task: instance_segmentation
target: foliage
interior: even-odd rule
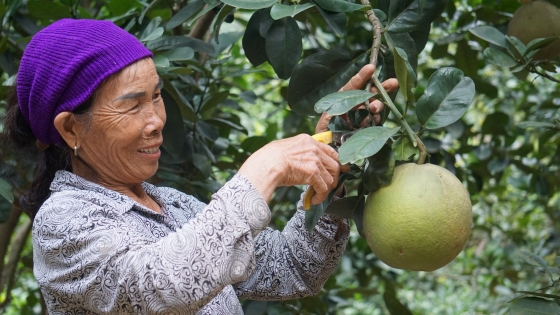
[[[556,152],[559,144],[560,96],[558,84],[543,78],[542,73],[558,80],[556,63],[534,65],[539,73],[528,73],[532,66],[529,55],[544,42],[524,46],[504,36],[509,18],[520,4],[515,1],[459,0],[455,1],[403,0],[371,0],[371,6],[385,28],[377,70],[380,80],[397,76],[401,93],[388,97],[404,118],[385,112],[383,127],[364,128],[390,134],[378,140],[380,152],[369,151],[348,160],[365,160],[351,168],[354,179],[365,173],[375,181],[347,181],[347,190],[352,199],[323,207],[325,211],[355,218],[347,248],[339,266],[318,296],[283,302],[243,301],[246,314],[478,314],[501,313],[533,302],[553,307],[557,300],[558,256],[560,245],[560,157]],[[168,115],[160,167],[152,183],[175,187],[205,201],[234,173],[251,153],[275,139],[313,131],[316,102],[337,90],[367,62],[374,42],[371,25],[363,13],[369,8],[353,1],[199,0],[183,1],[79,0],[7,0],[0,4],[3,25],[0,42],[0,95],[4,100],[14,79],[21,54],[32,35],[55,20],[67,17],[110,19],[139,38],[153,52],[158,71],[164,82],[164,100]],[[388,180],[390,160],[410,161],[418,155],[410,135],[399,130],[403,118],[428,149],[430,162],[448,168],[468,187],[474,207],[473,232],[465,250],[449,265],[432,273],[399,271],[386,266],[373,255],[356,227],[361,225],[359,203],[363,196]],[[35,151],[23,159],[12,158],[0,167],[0,246],[0,290],[0,311],[9,314],[32,314],[41,313],[41,296],[33,279],[29,220],[18,207],[19,189],[10,190],[4,180],[24,190],[30,181]],[[270,204],[273,214],[272,226],[281,229],[286,224],[302,191],[299,187],[279,188]],[[470,109],[461,90],[473,84],[477,92]],[[448,108],[458,111],[452,116],[439,114],[447,107],[448,95],[464,101]],[[345,122],[333,121],[330,129],[349,130]],[[352,112],[352,123],[360,122],[364,112]],[[515,291],[531,292],[532,297],[509,302],[522,294]],[[533,253],[525,264],[520,249]],[[352,215],[342,210],[353,204],[358,206]],[[525,50],[522,60],[512,49]],[[516,55],[515,65],[506,58]],[[340,92],[330,97],[347,97]]]

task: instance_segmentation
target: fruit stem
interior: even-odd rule
[[[396,117],[398,122],[404,129],[412,142],[414,147],[417,147],[418,143],[416,135],[406,121],[403,116],[396,107],[389,96],[379,80],[376,75],[373,75],[371,80],[372,80],[374,84],[380,92],[387,105],[391,111]],[[422,155],[422,150],[420,152]]]
[[[420,155],[417,161],[418,166],[419,165],[424,164],[425,160],[428,155],[427,149],[417,134],[415,134],[415,138],[418,144],[418,148],[420,152]]]

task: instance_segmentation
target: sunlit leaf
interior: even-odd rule
[[[505,35],[497,29],[491,26],[484,25],[486,26],[481,26],[468,30],[473,34],[479,37],[484,40],[503,48],[508,48],[508,44]]]
[[[247,9],[260,9],[269,7],[279,1],[275,0],[220,0],[224,3],[235,7]]]
[[[553,124],[548,122],[528,121],[523,121],[516,124],[516,126],[520,128],[549,128],[551,129],[560,127],[555,124]]]
[[[331,115],[340,115],[346,113],[354,107],[360,104],[365,102],[371,98],[377,98],[381,95],[371,93],[367,91],[361,90],[350,90],[348,91],[338,92],[326,96],[321,99],[316,103],[314,108],[317,113],[321,113],[325,112]]]
[[[299,13],[312,7],[316,5],[312,3],[307,3],[292,5],[287,5],[276,3],[272,7],[270,13],[271,17],[276,20],[283,18],[288,16],[293,17]]]
[[[416,84],[416,77],[415,72],[412,67],[408,61],[408,57],[405,51],[396,46],[393,54],[394,56],[395,69],[397,77],[399,84],[399,88],[405,101],[407,105],[414,102],[415,98],[413,90]]]
[[[378,152],[382,148],[386,141],[400,130],[400,127],[393,128],[379,127],[368,127],[357,132],[345,142],[342,145],[339,150],[339,159],[342,165],[343,164],[353,163],[357,161],[371,156]]]

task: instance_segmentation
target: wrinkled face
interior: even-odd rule
[[[166,115],[161,95],[162,82],[157,74],[153,61],[148,58],[134,63],[109,78],[98,90],[91,112],[91,121],[87,130],[81,138],[80,145],[78,152],[80,158],[85,161],[95,176],[94,182],[100,182],[126,185],[139,183],[154,175],[158,167],[158,159],[161,155],[159,148],[163,140],[161,132],[166,120]]]

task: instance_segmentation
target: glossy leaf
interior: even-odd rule
[[[526,297],[515,301],[513,305],[509,307],[505,314],[506,315],[560,315],[560,306],[552,301],[540,298],[532,297]]]
[[[165,52],[161,55],[165,56],[169,61],[179,61],[192,59],[194,56],[194,51],[192,48],[188,47],[182,47],[174,49]]]
[[[300,59],[302,52],[302,36],[296,21],[291,17],[287,17],[282,19],[274,21],[267,33],[265,40],[265,47],[269,62],[280,79],[288,79],[292,74]]]
[[[327,23],[337,36],[345,36],[346,32],[347,17],[345,13],[339,12],[334,12],[322,9],[320,6],[316,5],[316,8]],[[317,4],[317,1],[311,0],[316,4]]]
[[[408,61],[408,57],[405,51],[396,46],[394,52],[393,50],[395,69],[396,73],[399,84],[399,88],[405,101],[407,106],[415,101],[415,98],[413,90],[416,84],[416,77],[415,72],[412,67]]]
[[[515,37],[510,36],[506,36],[506,38],[510,45],[509,44],[509,49],[514,52],[513,56],[516,56],[516,58],[520,58],[526,54],[526,47],[520,40]]]
[[[312,3],[307,3],[292,5],[284,5],[279,3],[275,3],[271,8],[270,15],[273,19],[277,20],[288,16],[293,17],[299,13],[312,7],[316,5]]]
[[[343,218],[348,219],[352,219],[354,210],[357,204],[360,200],[360,197],[356,196],[351,196],[334,201],[328,205],[324,213],[331,214]]]
[[[409,33],[394,33],[386,32],[385,37],[392,54],[396,47],[400,48],[406,53],[408,61],[415,73],[418,65],[418,52],[416,48],[416,44],[414,40]],[[391,62],[394,67],[394,61],[387,60],[387,62]]]
[[[369,8],[369,6],[348,2],[344,0],[314,0],[318,6],[325,10],[335,12],[350,12],[367,8]]]
[[[151,50],[167,50],[175,48],[184,47],[188,47],[192,48],[195,52],[203,52],[211,54],[214,53],[214,47],[210,44],[198,39],[193,38],[186,36],[174,36],[168,37],[164,36],[157,39],[146,43],[146,47]]]
[[[478,37],[486,41],[501,47],[504,48],[508,48],[508,43],[504,34],[494,27],[485,25],[486,26],[481,26],[468,30],[473,34]]]
[[[560,39],[560,36],[554,36],[552,37],[542,38],[538,38],[530,41],[527,45],[526,51],[524,55],[525,56],[529,53],[533,51],[547,46],[553,42],[559,39]]]
[[[411,3],[391,21],[391,15],[389,15],[390,22],[386,27],[387,32],[402,33],[415,31],[423,27],[428,24],[431,24],[443,11],[447,3],[447,0],[428,0],[422,3],[418,0],[416,0]],[[419,10],[421,5],[423,5],[423,9]]]
[[[412,142],[408,136],[403,135],[392,144],[392,149],[394,152],[396,161],[408,161],[412,157],[418,153],[418,149],[413,146]]]
[[[228,16],[233,16],[233,14],[236,10],[236,8],[228,5],[224,5],[220,10],[213,21],[211,26],[210,27],[211,30],[215,40],[219,45],[219,37],[221,25],[228,19]]]
[[[11,186],[7,181],[2,178],[0,178],[0,196],[4,197],[7,200],[11,203],[15,200],[14,199]]]
[[[164,88],[175,101],[177,104],[183,117],[188,120],[194,122],[197,120],[196,112],[194,110],[192,106],[170,81],[166,80],[162,80],[164,81]]]
[[[253,14],[249,20],[243,36],[242,43],[243,48],[246,56],[253,66],[258,66],[269,60],[266,53],[265,42],[265,38],[261,36],[259,30],[262,16],[269,13],[266,9],[262,9],[253,13]]]
[[[494,64],[494,65],[507,68],[512,67],[517,65],[517,63],[510,55],[492,47],[487,47],[483,52],[484,59],[488,63]]]
[[[234,7],[246,9],[258,9],[267,8],[279,1],[275,0],[220,0],[224,3]]]
[[[516,126],[520,128],[558,128],[560,127],[555,124],[554,124],[546,122],[530,121],[523,121],[516,124]]]
[[[342,165],[343,164],[353,163],[359,160],[372,156],[380,150],[389,138],[396,134],[400,129],[400,127],[393,128],[379,127],[369,127],[361,130],[357,132],[345,142],[342,145],[339,150],[339,159]]]
[[[326,96],[321,99],[316,103],[314,108],[317,113],[321,113],[325,112],[331,115],[340,115],[346,113],[356,106],[360,104],[365,102],[371,98],[378,98],[381,96],[378,94],[374,94],[367,91],[361,90],[348,90],[350,91],[337,92]]]
[[[331,49],[322,51],[305,58],[295,69],[290,80],[288,90],[288,104],[293,111],[306,115],[317,115],[314,109],[315,104],[318,100],[327,95],[336,92],[350,80],[368,61],[367,53],[354,52],[352,53],[339,49]]]
[[[50,20],[57,20],[65,18],[72,18],[71,14],[70,7],[64,5],[60,3],[49,1],[30,1],[26,3],[30,15],[35,17],[39,19]]]
[[[475,92],[474,82],[469,78],[464,76],[462,72],[458,69],[450,67],[444,67],[435,72],[430,78],[424,94],[419,99],[416,105],[416,113],[419,121],[425,129],[435,129],[444,127],[458,120],[463,115],[470,105],[474,98]]]
[[[364,186],[368,191],[370,193],[377,191],[382,186],[390,183],[393,175],[395,164],[395,156],[393,151],[389,145],[385,144],[376,154],[368,158],[368,164],[363,174],[362,179]]]
[[[176,27],[181,25],[193,16],[204,7],[206,3],[202,0],[197,0],[193,1],[189,1],[188,4],[175,14],[173,16],[166,24],[166,30],[170,30]]]
[[[365,201],[366,201],[364,197],[361,197],[358,201],[358,202],[355,206],[353,213],[353,219],[356,226],[356,228],[360,236],[365,238],[365,235],[363,229],[363,220]]]

